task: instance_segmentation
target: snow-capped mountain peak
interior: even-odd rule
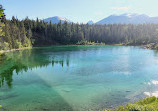
[[[150,17],[144,14],[129,13],[124,13],[126,14],[116,15],[112,15],[108,17],[103,19],[96,23],[97,24],[138,24],[153,23],[158,23],[158,18],[156,17]]]
[[[44,19],[44,21],[49,23],[51,20],[51,23],[55,24],[56,22],[56,24],[60,22],[61,20],[61,23],[64,23],[65,21],[69,23],[73,23],[71,21],[64,17],[54,16],[55,17],[51,17]]]

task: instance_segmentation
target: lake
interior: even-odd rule
[[[0,60],[0,103],[3,107],[2,110],[17,111],[74,111],[95,110],[99,110],[107,108],[111,108],[126,104],[128,102],[133,102],[142,98],[149,96],[158,95],[158,53],[155,51],[146,49],[142,49],[138,47],[128,46],[57,46],[53,47],[46,47],[36,48],[19,51],[11,52],[1,55]]]

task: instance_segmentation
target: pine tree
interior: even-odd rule
[[[5,34],[3,30],[4,25],[5,27],[4,22],[4,16],[5,18],[4,10],[1,4],[0,7],[0,36],[4,36]]]

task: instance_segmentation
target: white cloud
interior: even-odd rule
[[[126,11],[130,9],[132,7],[127,6],[129,7],[123,6],[125,7],[111,7],[112,10],[122,10]]]

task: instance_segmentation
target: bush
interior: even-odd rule
[[[25,38],[24,48],[25,47],[31,47],[32,45],[31,46],[31,41],[27,38]]]
[[[16,42],[15,48],[17,48],[15,49],[22,48],[23,47],[21,41],[20,43],[17,39]]]
[[[10,48],[9,47],[9,43],[5,42],[0,42],[0,50],[9,50]]]
[[[158,98],[154,97],[151,97],[144,99],[134,103],[135,104],[128,104],[125,106],[119,106],[119,108],[115,111],[158,111]]]

